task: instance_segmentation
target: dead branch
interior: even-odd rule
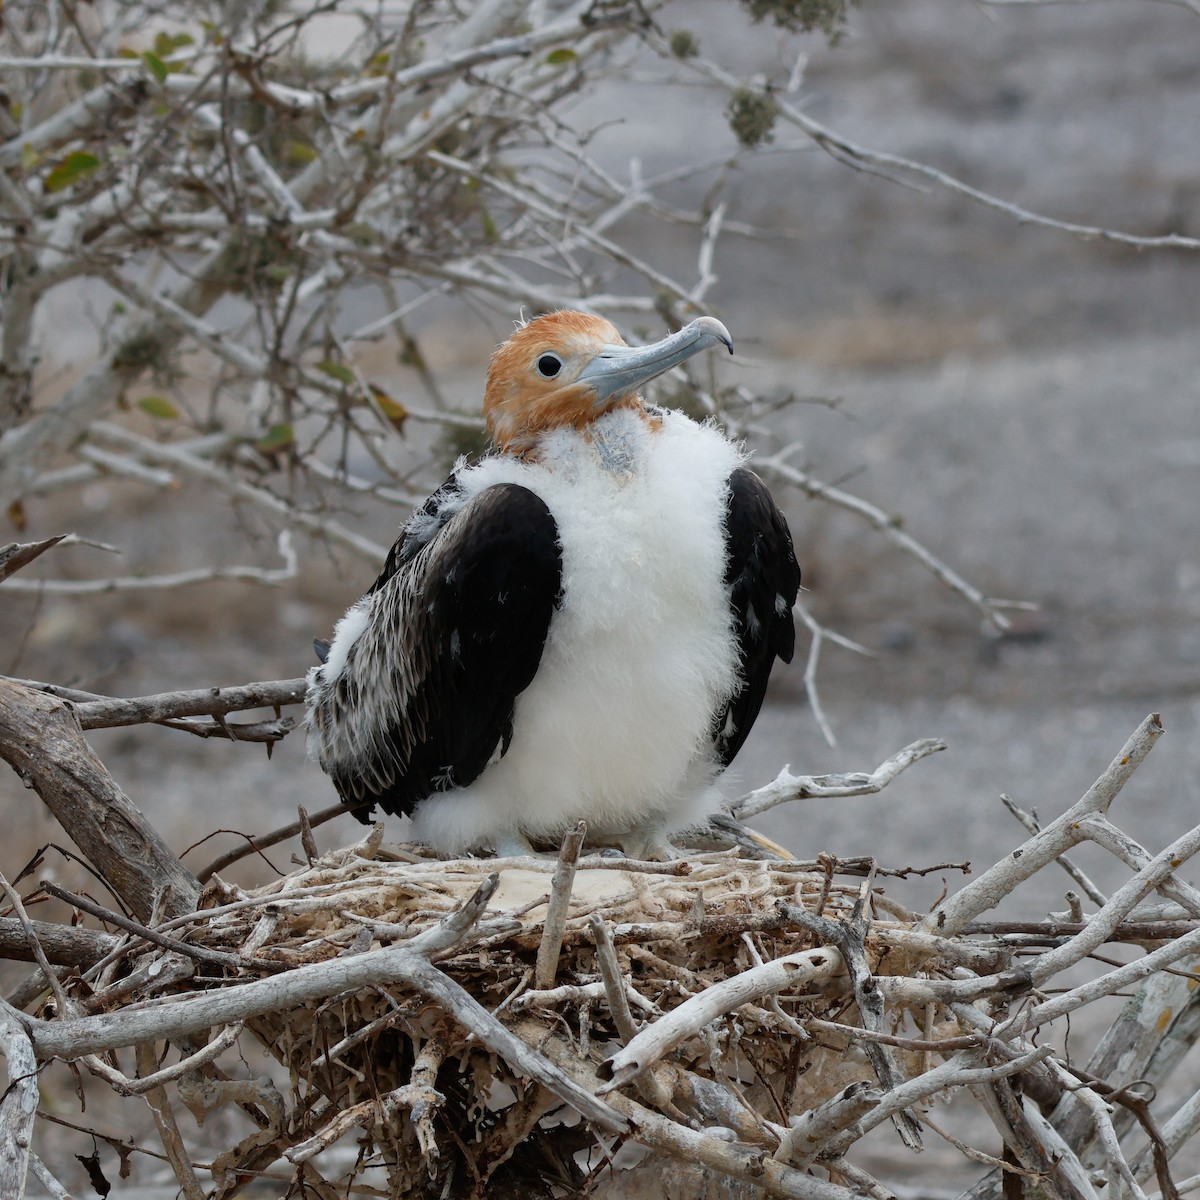
[[[1193,829],[1154,855],[1119,846],[1135,860],[1126,881],[1090,919],[1011,923],[978,919],[972,883],[942,903],[957,929],[880,908],[871,863],[754,861],[730,852],[694,854],[682,863],[639,864],[598,857],[578,860],[572,888],[556,883],[564,864],[544,858],[438,862],[404,849],[383,860],[378,826],[357,848],[316,856],[296,874],[240,896],[211,895],[208,908],[144,926],[121,919],[135,936],[109,950],[101,976],[108,983],[60,1004],[55,1019],[18,1017],[38,1062],[59,1056],[81,1063],[120,1094],[154,1098],[161,1140],[186,1190],[186,1137],[171,1118],[171,1086],[194,1108],[201,1076],[252,1034],[324,1096],[319,1118],[288,1120],[282,1098],[244,1146],[211,1166],[225,1180],[270,1152],[309,1172],[350,1132],[381,1147],[411,1137],[412,1150],[387,1167],[393,1190],[464,1164],[516,1160],[554,1125],[541,1123],[560,1102],[580,1112],[591,1127],[638,1141],[676,1169],[756,1183],[769,1195],[848,1200],[847,1187],[805,1173],[818,1166],[869,1190],[883,1188],[852,1161],[858,1139],[890,1120],[906,1135],[939,1095],[974,1098],[1005,1140],[1016,1169],[1042,1178],[1055,1162],[1060,1195],[1084,1198],[1094,1193],[1082,1164],[1091,1144],[1132,1195],[1149,1170],[1170,1194],[1169,1160],[1200,1122],[1194,1096],[1165,1118],[1134,1092],[1118,1117],[1107,1110],[1134,1078],[1164,1079],[1200,1035],[1191,998],[1200,945],[1195,919],[1167,925],[1144,897],[1163,887],[1200,842]],[[1140,982],[1142,1001],[1122,1014],[1083,1073],[1056,1056],[1051,1021]],[[1109,808],[1133,758],[1141,759],[1161,727],[1150,717],[1094,788],[1068,811],[1084,824]],[[491,1094],[500,1080],[517,1097],[470,1144],[446,1141],[442,1123],[460,1129],[473,1103],[441,1068]],[[128,1077],[102,1055],[153,1042],[177,1043],[181,1061]],[[1105,942],[1131,937],[1154,947],[1133,963],[1111,966],[1095,953]],[[257,1082],[225,1080],[204,1107],[234,1100],[261,1109]],[[408,1039],[412,1056],[386,1070],[378,1051],[379,1037]],[[557,985],[528,990],[547,944],[555,947]],[[1050,984],[1091,962],[1100,964],[1084,981],[1056,994]],[[1154,1130],[1154,1153],[1131,1154],[1126,1145],[1138,1129]],[[212,979],[179,962],[189,953],[224,969]],[[745,1083],[734,1063],[751,1063],[762,1085]],[[247,980],[244,968],[270,963],[275,974]],[[802,1081],[794,1075],[797,1047],[812,1065]],[[1048,1119],[1022,1091],[1059,1106]],[[1061,818],[1033,836],[1057,838]],[[966,1147],[986,1167],[995,1158]]]
[[[162,911],[170,915],[193,910],[200,887],[125,795],[84,740],[69,704],[0,679],[0,753],[27,786],[35,790],[91,863],[139,918],[147,919],[163,897]]]
[[[670,1050],[724,1014],[754,1000],[786,990],[812,987],[831,980],[843,973],[845,968],[841,954],[831,945],[770,961],[709,988],[680,1005],[671,1014],[643,1030],[605,1064],[600,1075],[607,1080],[599,1094],[607,1094],[630,1080],[664,1057]]]
[[[1149,715],[1105,771],[1082,798],[1066,812],[1007,857],[992,867],[938,907],[922,923],[927,930],[945,935],[955,933],[970,921],[994,906],[1023,880],[1030,877],[1088,835],[1082,818],[1106,812],[1124,784],[1145,758],[1164,731],[1158,713]]]
[[[0,680],[0,753],[41,797],[133,917],[47,883],[46,891],[124,935],[29,920],[15,889],[0,927],[0,955],[29,956],[43,967],[20,999],[52,982],[58,1002],[35,1017],[0,1006],[7,1086],[0,1098],[0,1195],[21,1199],[31,1170],[53,1196],[66,1192],[32,1151],[40,1066],[56,1056],[81,1065],[87,1086],[149,1099],[159,1144],[184,1196],[234,1195],[264,1166],[313,1195],[528,1194],[622,1186],[617,1146],[629,1139],[653,1151],[647,1169],[684,1172],[684,1196],[736,1188],[821,1200],[889,1194],[854,1158],[863,1135],[891,1120],[913,1150],[917,1123],[943,1098],[976,1105],[1004,1142],[1008,1173],[1057,1195],[1094,1199],[1093,1163],[1124,1197],[1153,1175],[1164,1199],[1189,1189],[1170,1178],[1171,1157],[1200,1127],[1197,1093],[1166,1114],[1150,1097],[1199,1039],[1200,891],[1178,877],[1200,830],[1148,851],[1106,815],[1162,730],[1152,715],[1084,798],[1020,847],[921,920],[876,890],[872,860],[787,861],[780,847],[742,855],[751,842],[727,819],[704,844],[735,848],[664,865],[579,856],[571,840],[559,859],[435,862],[416,846],[381,851],[382,826],[353,847],[321,855],[310,831],[342,806],[253,839],[192,878],[87,748],[80,730],[146,723],[273,744],[292,727],[286,718],[230,725],[228,714],[300,702],[303,679],[126,699]],[[749,165],[742,150],[647,176],[635,162],[623,178],[557,112],[598,74],[620,72],[635,40],[729,95],[743,82],[654,26],[661,4],[419,3],[395,21],[376,6],[232,6],[219,32],[161,41],[144,5],[16,4],[5,8],[0,115],[0,493],[18,523],[22,501],[96,483],[159,501],[184,484],[224,497],[267,527],[283,566],[194,567],[91,580],[7,581],[7,590],[71,595],[292,578],[312,542],[376,567],[385,547],[360,533],[359,508],[418,503],[438,470],[431,439],[479,432],[421,342],[426,306],[484,317],[483,344],[526,303],[678,325],[712,292],[727,237],[764,235],[740,220],[726,180]],[[1024,223],[1132,247],[1197,250],[1196,238],[1129,234],[1032,213],[927,164],[869,149],[814,121],[795,99],[803,72],[799,59],[786,83],[765,88],[776,116],[849,167],[944,189]],[[1001,629],[1006,608],[901,529],[893,514],[793,467],[790,449],[766,455],[759,468],[811,498],[855,514]],[[49,304],[94,287],[118,297],[80,369],[54,392],[36,374]],[[941,742],[910,745],[867,774],[780,777],[731,806],[743,818],[789,800],[875,793]],[[1052,861],[1071,871],[1096,913],[1073,896],[1067,916],[1022,923],[982,918]],[[681,374],[696,404],[738,436],[772,444],[773,399]],[[212,877],[232,860],[300,833],[306,860],[298,872],[248,892]],[[175,1117],[177,1095],[197,1118],[237,1102],[255,1129],[205,1166]],[[1059,1053],[1059,1022],[1131,987],[1132,999],[1080,1068]],[[630,221],[690,229],[694,252],[681,274],[621,240]],[[1064,856],[1084,839],[1109,852],[1126,879],[1107,899]],[[318,17],[352,15],[357,33],[336,60],[306,53]],[[832,741],[815,682],[824,643],[852,644],[797,607],[812,637],[805,681],[817,721]],[[420,403],[371,376],[374,349],[401,354]],[[60,541],[50,537],[0,549],[1,580]],[[277,1062],[290,1087],[244,1077],[251,1039]],[[346,299],[378,286],[385,301],[344,328]],[[1124,966],[1100,953],[1114,941],[1148,949]],[[878,869],[879,876],[947,869],[945,865]],[[999,1169],[977,1193],[1001,1192]],[[989,1168],[1000,1160],[960,1143]],[[705,196],[677,202],[682,184]]]
[[[39,1069],[23,1016],[0,1000],[0,1049],[5,1059],[8,1083],[0,1099],[0,1195],[23,1197],[26,1177],[29,1168],[32,1138],[39,1100]]]
[[[62,542],[66,535],[58,535],[51,538],[33,543],[11,543],[0,548],[0,581],[6,580],[16,572],[33,561],[46,551]]]
[[[923,739],[909,745],[887,759],[874,772],[833,775],[803,776],[792,775],[787,765],[772,782],[740,797],[729,805],[730,814],[741,820],[746,820],[781,804],[795,800],[815,798],[835,798],[878,793],[905,769],[921,759],[946,748],[945,743],[938,739]]]
[[[32,928],[49,961],[54,964],[73,966],[89,966],[101,958],[113,948],[117,941],[115,937],[92,929],[66,926],[54,922],[30,921]],[[27,940],[24,926],[15,917],[0,917],[0,958],[29,962],[36,960]]]
[[[95,699],[76,703],[76,712],[82,729],[109,728],[198,716],[221,716],[257,708],[301,704],[304,698],[305,680],[300,678],[221,688],[197,689],[126,699]]]

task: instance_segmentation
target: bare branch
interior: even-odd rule
[[[1039,214],[976,188],[932,165],[889,153],[873,150],[851,140],[813,119],[776,94],[773,98],[779,117],[799,129],[817,145],[848,166],[883,174],[898,181],[925,180],[1008,216],[1023,225],[1032,225],[1066,233],[1086,241],[1101,240],[1137,248],[1200,249],[1200,239],[1177,234],[1154,236],[1132,234],[1102,227],[1063,221]],[[685,59],[685,66],[731,93],[743,86],[743,81],[707,58],[698,56]],[[651,34],[650,39],[665,58],[670,52],[662,38]],[[1194,0],[1173,0],[1191,8]]]
[[[845,969],[841,954],[831,945],[773,960],[751,969],[734,978],[712,986],[679,1006],[662,1019],[642,1031],[624,1047],[616,1052],[605,1066],[603,1073],[607,1080],[598,1093],[605,1095],[629,1081],[661,1059],[680,1043],[725,1013],[764,996],[829,980],[843,973]]]
[[[923,739],[909,745],[888,758],[870,774],[858,772],[838,775],[794,776],[786,765],[774,781],[731,802],[729,812],[740,820],[746,820],[780,804],[796,800],[816,798],[837,798],[878,793],[913,763],[947,748],[941,739]]]
[[[140,918],[146,919],[154,910],[156,900],[164,891],[169,897],[165,910],[172,915],[194,908],[199,886],[115,783],[84,740],[73,714],[63,702],[0,679],[0,753],[28,786],[34,788],[93,865]]]
[[[542,988],[551,987],[555,978],[578,859],[586,834],[586,823],[581,822],[564,835],[558,861],[551,882],[548,910],[535,968],[535,986]]]
[[[994,906],[1022,880],[1028,878],[1086,836],[1080,824],[1084,817],[1105,812],[1126,782],[1148,754],[1164,731],[1158,714],[1149,714],[1107,769],[1077,803],[1044,829],[935,909],[922,923],[922,928],[947,936],[959,931],[968,922]]]
[[[62,542],[66,535],[59,535],[34,543],[11,543],[0,548],[0,581],[6,580],[16,572],[36,559],[47,550]]]
[[[32,1138],[39,1100],[39,1071],[24,1018],[6,1003],[0,1000],[0,1049],[5,1059],[8,1081],[0,1100],[0,1194],[19,1199],[24,1196],[26,1178],[30,1164]]]

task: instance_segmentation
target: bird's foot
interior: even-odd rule
[[[662,830],[642,830],[629,835],[620,840],[620,846],[626,857],[633,860],[656,862],[667,862],[676,860],[684,856],[683,852],[669,841]]]
[[[498,838],[494,846],[494,855],[498,858],[521,857],[556,858],[558,855],[550,855],[536,851],[530,841],[518,832],[514,831]]]

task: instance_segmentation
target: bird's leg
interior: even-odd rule
[[[495,856],[499,858],[518,857],[558,857],[539,854],[534,848],[530,841],[517,830],[513,830],[504,834],[497,839],[494,848]]]
[[[665,823],[655,822],[636,829],[619,839],[620,847],[628,859],[657,862],[672,861],[682,857],[684,853],[667,839]]]

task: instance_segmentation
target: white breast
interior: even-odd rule
[[[741,451],[716,429],[668,412],[657,430],[636,414],[621,411],[597,421],[589,438],[569,430],[550,435],[541,463],[527,464],[497,456],[461,473],[460,482],[470,495],[496,483],[515,482],[531,489],[546,502],[557,523],[563,559],[563,593],[534,683],[516,700],[513,739],[507,754],[469,787],[422,801],[416,816],[418,836],[446,852],[459,852],[517,831],[536,837],[553,836],[582,817],[594,833],[617,833],[654,825],[678,829],[695,822],[712,809],[709,737],[713,715],[737,685],[738,661],[724,581],[725,550],[723,525],[729,474],[744,461]]]

